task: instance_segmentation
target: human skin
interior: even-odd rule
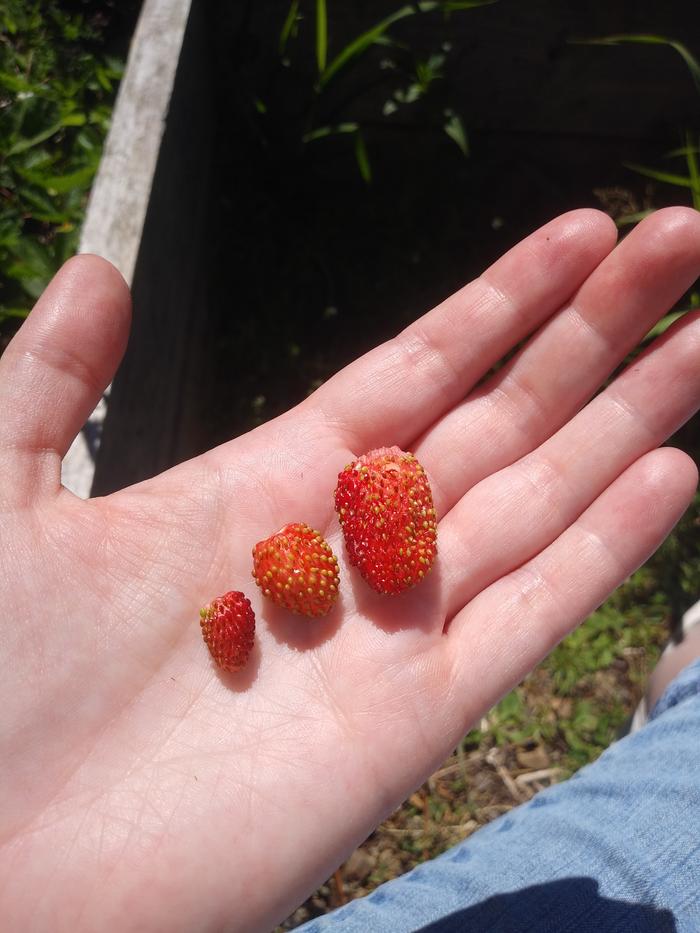
[[[60,485],[60,459],[118,367],[129,329],[129,294],[117,271],[98,257],[77,257],[58,274],[0,360],[0,763],[0,914],[7,930],[266,931],[293,909],[449,754],[466,730],[658,547],[686,507],[697,485],[696,467],[682,451],[656,448],[700,405],[700,319],[688,314],[590,403],[609,373],[700,274],[700,214],[676,207],[649,216],[616,248],[614,224],[599,212],[584,210],[563,215],[529,237],[481,276],[392,340],[356,362],[282,417],[148,481],[106,497],[81,502]],[[437,563],[426,583],[394,599],[373,594],[347,564],[332,501],[337,473],[357,454],[395,444],[415,452],[431,479],[439,521]],[[319,528],[340,559],[341,600],[326,620],[301,620],[264,602],[251,577],[251,547],[290,520]],[[198,608],[230,588],[250,596],[258,621],[256,649],[246,670],[232,676],[216,672],[200,636]],[[514,359],[483,381],[492,364],[533,333]]]

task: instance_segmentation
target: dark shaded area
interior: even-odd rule
[[[125,60],[128,53],[130,41],[144,0],[60,0],[59,6],[67,12],[82,15],[88,23],[99,31],[100,37],[97,49]]]
[[[211,413],[212,440],[220,442],[288,408],[348,361],[394,333],[470,279],[531,230],[562,211],[583,206],[610,208],[611,212],[689,202],[687,191],[651,183],[623,166],[623,160],[659,165],[666,150],[679,144],[681,128],[698,121],[699,100],[683,61],[670,49],[647,46],[596,47],[572,44],[572,39],[621,32],[656,32],[678,38],[698,50],[700,26],[696,3],[586,2],[566,6],[553,0],[500,2],[451,17],[415,17],[399,24],[393,32],[418,58],[451,43],[444,79],[436,84],[438,109],[447,102],[461,114],[470,137],[471,155],[466,159],[435,122],[430,108],[404,109],[388,118],[381,113],[392,86],[378,63],[392,51],[380,46],[338,76],[318,100],[314,126],[351,120],[362,123],[374,176],[370,186],[361,179],[349,139],[341,135],[302,146],[298,142],[309,112],[309,73],[314,70],[313,11],[308,9],[289,68],[280,63],[278,40],[288,3],[219,5],[214,38],[218,119],[209,276],[215,298],[217,402]],[[355,3],[329,3],[329,57],[348,40],[400,5],[396,2]],[[266,114],[256,113],[255,99],[264,101]]]
[[[512,893],[498,895],[471,907],[452,913],[435,923],[420,928],[420,933],[479,933],[487,930],[491,933],[601,933],[675,933],[677,926],[672,912],[652,906],[607,898],[600,895],[597,882],[589,878],[575,877],[532,886]]]
[[[663,153],[679,143],[683,127],[698,125],[699,98],[680,56],[666,47],[572,45],[575,38],[621,32],[657,32],[682,39],[696,53],[700,44],[700,18],[691,0],[655,5],[650,0],[562,5],[555,0],[505,0],[444,19],[441,15],[408,17],[391,32],[399,45],[374,46],[315,95],[314,4],[303,2],[299,35],[280,56],[280,31],[289,2],[199,3],[192,5],[197,39],[187,39],[163,144],[135,284],[135,328],[124,369],[117,380],[109,417],[112,450],[104,449],[96,489],[103,491],[144,478],[278,414],[302,398],[350,360],[396,332],[470,279],[531,230],[560,212],[582,206],[603,207],[613,214],[688,200],[687,190],[652,183],[622,165],[625,160],[663,166]],[[401,6],[399,0],[329,2],[329,60],[354,36]],[[125,52],[140,2],[66,0],[66,6],[105,20],[105,40],[111,52]],[[446,48],[445,63],[425,99],[386,116],[385,103],[422,61]],[[341,134],[303,145],[304,130],[348,120],[361,125],[372,169],[371,185],[362,180],[350,136]],[[445,108],[458,112],[468,133],[471,151],[467,159],[441,128]]]
[[[207,276],[202,275],[208,243],[210,173],[208,159],[215,122],[210,108],[208,54],[203,4],[194,4],[185,34],[163,140],[154,178],[132,285],[134,315],[128,351],[114,381],[105,428],[97,461],[92,495],[101,495],[157,474],[209,445],[209,436],[201,430],[203,415],[210,394],[208,348],[213,335],[206,332],[210,324],[206,311],[210,302]]]

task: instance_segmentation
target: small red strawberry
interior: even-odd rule
[[[318,532],[303,523],[290,523],[267,539],[256,544],[253,550],[254,567],[253,576],[264,595],[279,605],[295,613],[313,617],[324,616],[329,612],[338,597],[339,571],[337,560],[330,547]]]
[[[225,671],[234,672],[244,667],[253,648],[255,628],[255,617],[250,602],[241,592],[231,591],[215,599],[200,611],[200,623],[204,640],[216,664]]]
[[[378,449],[365,454],[349,465],[339,475],[335,495],[335,506],[343,530],[350,562],[359,569],[366,582],[379,593],[398,594],[420,582],[430,570],[437,552],[437,523],[429,482],[424,470],[413,455],[392,447]]]

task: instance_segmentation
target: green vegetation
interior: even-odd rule
[[[686,165],[687,175],[660,169],[634,163],[624,163],[630,168],[642,175],[657,181],[690,190],[693,206],[700,211],[700,171],[698,165],[698,157],[700,153],[700,122],[696,128],[686,128],[684,132],[684,145],[665,154],[667,158],[672,160],[683,159]],[[586,44],[599,45],[617,45],[626,43],[664,46],[672,49],[679,54],[686,65],[699,96],[698,102],[700,106],[700,63],[686,46],[677,40],[653,34],[619,34],[593,40],[587,40]],[[622,219],[621,223],[627,224],[634,223],[646,216],[651,211],[644,211],[639,214],[631,214]]]
[[[426,0],[403,6],[359,34],[333,54],[329,34],[329,10],[326,0],[316,0],[314,14],[310,15],[311,4],[292,0],[279,36],[278,49],[280,66],[287,72],[284,84],[296,87],[296,101],[292,107],[286,97],[277,102],[274,90],[264,97],[253,95],[251,110],[258,122],[259,134],[273,147],[285,139],[291,150],[303,152],[308,144],[334,136],[350,136],[356,161],[362,179],[369,184],[373,174],[365,137],[372,126],[365,118],[353,119],[353,112],[377,86],[386,86],[387,92],[381,114],[386,128],[391,129],[395,114],[419,102],[428,102],[420,119],[422,124],[438,127],[452,139],[464,155],[468,154],[467,134],[460,116],[435,90],[434,84],[443,81],[451,43],[444,41],[439,49],[424,53],[397,38],[391,30],[397,23],[417,15],[442,15],[446,20],[455,13],[496,2],[492,0]],[[339,105],[327,91],[361,62],[365,67],[362,80],[345,88],[343,104]],[[307,16],[313,21],[315,68],[308,68],[309,49],[304,44],[303,25]],[[383,48],[383,56],[368,61],[368,53],[378,47]],[[290,121],[290,111],[300,116]]]
[[[700,62],[684,44],[676,40],[655,34],[618,34],[596,39],[582,40],[582,44],[609,46],[633,44],[667,47],[676,52],[683,60],[698,94],[698,118],[693,127],[685,127],[682,131],[683,145],[667,152],[664,157],[675,162],[682,160],[685,164],[685,174],[631,162],[624,162],[626,167],[645,177],[661,183],[688,190],[694,208],[700,211]],[[686,312],[700,306],[700,292],[694,288],[687,304],[665,316],[647,335],[646,342],[661,334]],[[653,208],[624,214],[616,220],[619,228],[635,224],[653,212]]]
[[[123,64],[100,52],[101,29],[81,15],[64,12],[57,0],[5,0],[0,11],[0,201],[0,318],[23,317],[61,263],[74,252],[88,194],[100,157]]]
[[[610,744],[629,715],[631,699],[640,696],[649,671],[669,635],[669,621],[700,596],[700,493],[676,530],[656,555],[623,585],[583,625],[566,638],[525,682],[501,701],[485,720],[486,729],[472,731],[465,739],[466,747],[536,743],[548,746],[551,754],[558,750],[557,763],[565,775],[595,759]],[[552,715],[552,710],[564,709],[565,715]]]

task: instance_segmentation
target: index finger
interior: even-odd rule
[[[396,336],[344,369],[303,403],[301,408],[339,432],[343,443],[357,454],[375,446],[408,446],[440,416],[452,409],[496,362],[564,304],[615,245],[617,231],[610,217],[598,211],[585,209],[564,214],[536,231],[503,256],[483,274]]]

